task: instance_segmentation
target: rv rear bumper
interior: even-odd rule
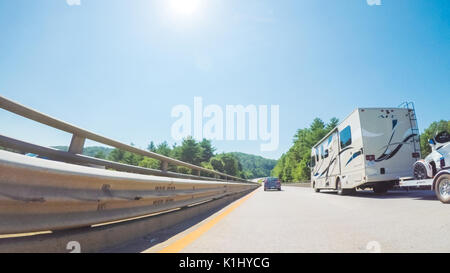
[[[413,175],[409,172],[400,172],[398,173],[389,173],[381,175],[382,174],[373,175],[369,175],[365,177],[365,183],[375,183],[393,181],[399,181],[401,177],[409,177]]]

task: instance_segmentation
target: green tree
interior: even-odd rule
[[[231,153],[224,153],[217,155],[215,153],[216,149],[212,144],[210,140],[204,139],[198,143],[191,137],[186,137],[179,146],[175,143],[172,147],[165,141],[157,145],[152,140],[148,146],[148,150],[159,154],[203,167],[207,169],[213,170],[248,179],[256,177],[262,177],[269,176],[271,171],[276,164],[276,160],[268,159],[258,156],[235,152]],[[142,156],[118,149],[113,149],[97,147],[88,151],[94,153],[100,158],[106,157],[109,160],[126,164],[155,169],[162,169],[162,162],[152,158]],[[183,167],[178,167],[172,164],[168,164],[168,171],[190,174],[196,173],[189,168]],[[214,177],[214,175],[206,171],[201,171],[201,176],[207,176]],[[62,146],[59,148],[68,148]]]
[[[239,162],[241,166],[241,175],[248,179],[259,177],[265,177],[270,176],[271,170],[276,166],[277,160],[270,159],[264,158],[260,156],[252,155],[239,152],[232,152],[231,154],[236,157]]]
[[[331,131],[333,129],[339,124],[339,120],[337,118],[333,117],[333,119],[332,117],[326,127],[327,132],[328,131]]]
[[[95,158],[104,159],[106,158],[106,156],[104,152],[102,151],[98,151],[94,156]]]
[[[442,131],[445,131],[450,132],[450,120],[441,120],[431,123],[430,125],[421,135],[420,139],[421,153],[423,158],[427,156],[427,155],[431,153],[431,148],[429,144],[428,145],[428,140],[434,138],[436,134]]]
[[[310,169],[308,166],[310,162],[310,156],[312,147],[328,133],[339,124],[339,120],[333,117],[326,125],[320,118],[315,118],[309,128],[299,129],[294,137],[293,146],[288,151],[288,152],[282,155],[277,164],[272,171],[272,175],[277,177],[286,182],[310,180]]]
[[[229,154],[223,154],[219,156],[223,164],[224,173],[234,176],[240,175],[239,174],[239,166],[238,162],[239,162],[235,157]]]
[[[210,159],[210,164],[213,168],[215,170],[219,172],[223,172],[224,170],[224,165],[221,159],[217,157],[214,157]]]
[[[156,152],[156,147],[153,141],[151,141],[147,148],[148,151],[152,152]]]
[[[209,161],[214,155],[215,149],[212,145],[210,140],[204,139],[199,143],[201,149],[201,153],[200,158],[201,162],[209,162]]]
[[[130,165],[138,166],[140,161],[143,160],[143,156],[139,155],[129,152],[126,151],[124,154],[123,159],[119,162],[124,163]]]
[[[159,160],[147,157],[145,157],[137,164],[141,167],[153,169],[160,169],[160,162]]]
[[[182,142],[179,153],[179,159],[182,161],[193,164],[198,165],[200,165],[201,161],[201,149],[200,147],[193,138],[189,136],[189,137],[185,138]]]
[[[210,170],[214,170],[214,169],[211,164],[210,162],[202,162],[201,165],[202,167]],[[214,174],[208,172],[202,171],[201,170],[201,175],[204,176],[214,177]]]
[[[186,174],[191,174],[191,170],[189,168],[182,166],[178,166],[176,171],[179,173]]]
[[[120,149],[113,149],[108,156],[108,160],[116,162],[120,162],[122,161],[124,157],[125,151]]]
[[[166,141],[160,143],[155,150],[156,153],[166,156],[171,156],[171,149]]]

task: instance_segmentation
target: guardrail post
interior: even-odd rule
[[[73,154],[82,154],[84,145],[86,139],[77,135],[73,134],[69,148],[68,152],[69,152]]]
[[[163,172],[167,172],[168,168],[168,161],[162,161],[162,170]]]

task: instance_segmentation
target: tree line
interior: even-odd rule
[[[272,176],[274,176],[285,182],[302,181],[310,180],[310,170],[309,166],[311,154],[311,147],[315,144],[334,128],[338,125],[339,121],[337,118],[332,118],[328,123],[324,123],[320,118],[315,118],[309,128],[299,129],[294,136],[293,145],[287,152],[283,154],[272,171]]]
[[[311,159],[311,151],[312,147],[334,128],[338,125],[339,121],[335,118],[332,118],[328,123],[324,123],[321,119],[316,118],[308,128],[300,129],[297,132],[294,137],[293,146],[285,153],[281,157],[272,171],[272,176],[277,177],[283,181],[288,182],[306,181],[310,180],[310,168],[308,167]],[[441,120],[432,123],[420,136],[420,140],[421,154],[422,158],[426,157],[431,151],[428,140],[434,137],[438,132],[445,131],[450,132],[450,120]]]
[[[429,144],[428,145],[428,140],[434,138],[435,135],[440,132],[445,131],[449,132],[450,134],[450,120],[439,120],[441,121],[436,121],[430,124],[428,128],[424,130],[420,137],[420,142],[421,152],[422,158],[426,157],[427,155],[431,153],[431,148]]]
[[[198,141],[191,137],[184,138],[180,145],[175,144],[171,146],[165,141],[157,145],[152,140],[146,150],[176,159],[208,169],[218,171],[230,175],[246,179],[257,177],[256,175],[263,175],[268,176],[277,161],[242,153],[216,153],[216,148],[212,146],[211,141],[206,139]],[[155,169],[161,169],[163,164],[159,160],[143,156],[119,149],[113,149],[106,154],[104,150],[100,150],[93,156],[95,157],[109,160],[126,164]],[[186,167],[169,164],[168,171],[187,174],[194,174],[194,171]],[[202,171],[200,175],[213,177],[215,175]],[[256,158],[253,165],[248,163],[252,158]],[[246,166],[243,168],[242,160]]]

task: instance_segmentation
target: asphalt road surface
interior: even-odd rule
[[[315,193],[309,188],[284,186],[282,191],[265,191],[261,188],[252,193],[248,198],[237,204],[232,209],[228,206],[205,220],[146,250],[145,252],[172,251],[174,245],[185,245],[178,252],[225,252],[229,253],[248,252],[418,252],[450,252],[450,206],[440,203],[431,191],[392,191],[383,196],[378,196],[369,191],[359,191],[351,196],[338,196],[335,192]]]

